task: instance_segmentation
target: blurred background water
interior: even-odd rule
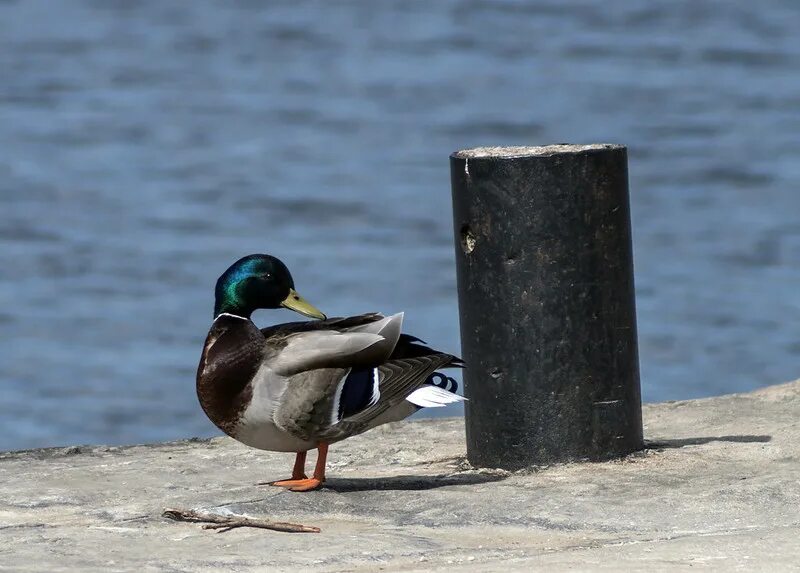
[[[800,41],[800,7],[794,0],[703,2],[684,0],[637,2],[469,0],[353,2],[0,0],[0,449],[94,442],[129,443],[217,433],[196,404],[193,375],[212,312],[214,280],[234,259],[252,252],[270,252],[287,261],[301,293],[330,314],[407,310],[407,330],[446,350],[459,351],[448,163],[450,151],[480,145],[615,142],[629,145],[643,396],[648,401],[697,397],[750,389],[800,376]],[[257,323],[295,318],[288,313],[259,311]]]

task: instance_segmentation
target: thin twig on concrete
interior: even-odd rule
[[[322,530],[317,527],[285,522],[278,522],[265,519],[247,517],[242,515],[224,515],[181,509],[168,508],[163,511],[162,516],[173,520],[198,523],[204,523],[203,529],[213,529],[219,532],[226,532],[238,527],[249,527],[266,529],[283,532],[298,533],[318,533]]]

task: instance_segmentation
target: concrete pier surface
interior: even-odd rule
[[[380,571],[681,570],[692,569],[785,571],[800,568],[800,380],[751,393],[644,406],[645,435],[649,448],[622,460],[597,463],[573,463],[511,474],[467,468],[462,419],[412,421],[381,428],[331,447],[327,487],[315,493],[294,493],[256,483],[288,476],[294,456],[250,449],[227,438],[129,447],[72,447],[0,454],[0,571]],[[232,512],[322,527],[320,534],[296,534],[244,528],[221,533],[160,517],[165,507],[196,508],[218,513]]]

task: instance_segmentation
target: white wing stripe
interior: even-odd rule
[[[339,417],[339,413],[342,391],[343,393],[344,384],[351,370],[348,368],[337,385],[334,395],[333,405],[331,413],[331,425],[336,425],[341,421]]]
[[[411,393],[406,400],[420,407],[443,407],[449,404],[461,402],[467,400],[464,397],[433,385],[425,385]]]
[[[380,397],[380,391],[379,387],[380,381],[380,375],[379,370],[376,366],[372,372],[373,385],[372,396],[370,401],[367,407],[370,407],[374,405],[379,401]]]

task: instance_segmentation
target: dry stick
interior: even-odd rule
[[[300,533],[319,533],[321,528],[285,522],[277,522],[265,519],[253,518],[240,515],[223,515],[208,513],[203,513],[193,510],[175,509],[169,508],[164,510],[162,516],[173,520],[200,523],[205,523],[202,529],[214,529],[220,532],[226,532],[239,527],[247,527],[260,528],[283,532]]]

